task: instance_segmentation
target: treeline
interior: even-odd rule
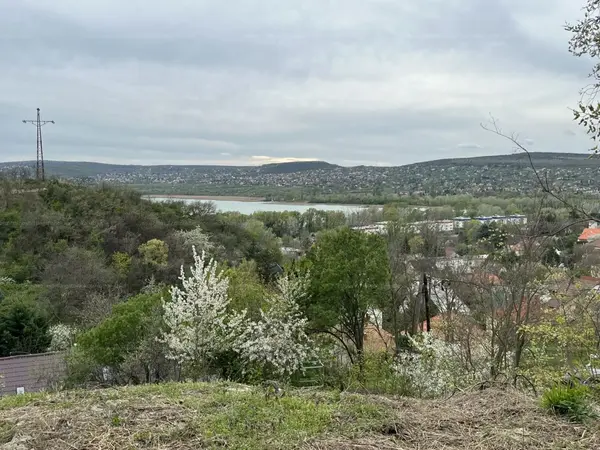
[[[164,195],[172,194],[189,195],[208,195],[221,196],[232,195],[262,198],[268,201],[297,202],[306,202],[320,204],[373,205],[387,205],[398,209],[419,207],[444,208],[443,218],[448,218],[465,215],[469,216],[515,214],[533,214],[539,206],[540,199],[534,195],[519,196],[512,193],[498,196],[452,195],[429,196],[425,195],[403,195],[390,192],[375,194],[371,191],[360,192],[326,193],[317,188],[298,188],[258,186],[235,187],[231,186],[212,186],[155,184],[157,185],[132,185],[131,187],[143,194]],[[570,204],[583,206],[588,210],[597,210],[598,200],[595,196],[568,195],[563,198]],[[572,208],[566,208],[564,202],[550,198],[544,198],[544,205],[557,211],[559,215],[569,214]]]
[[[457,234],[441,233],[425,226],[418,230],[408,223],[432,212],[390,205],[383,208],[368,208],[351,215],[321,211],[243,214],[216,212],[210,203],[148,202],[134,191],[107,186],[85,187],[52,181],[41,185],[19,179],[0,183],[0,356],[53,349],[69,351],[70,380],[75,383],[100,382],[125,383],[215,376],[249,382],[279,377],[305,377],[303,365],[321,366],[320,384],[338,385],[382,383],[396,392],[438,395],[464,382],[508,370],[531,369],[533,361],[522,356],[527,346],[519,331],[521,327],[537,325],[538,316],[495,315],[500,311],[523,306],[517,301],[525,295],[531,304],[550,276],[563,277],[557,270],[581,269],[574,257],[572,236],[578,228],[563,227],[557,210],[540,203],[531,227],[519,228],[470,223]],[[383,237],[361,233],[346,226],[385,218],[392,221]],[[435,385],[420,389],[431,361],[414,355],[433,354],[438,367]],[[435,317],[444,322],[442,338],[419,337]],[[467,266],[443,263],[450,249],[471,260]],[[478,351],[469,362],[459,357],[466,348]],[[433,206],[440,215],[447,206]],[[498,326],[486,328],[492,318]],[[461,336],[469,339],[457,347]],[[446,359],[453,367],[443,369]]]
[[[258,213],[253,216],[217,213],[212,203],[198,203],[187,205],[182,202],[154,203],[142,199],[137,191],[107,186],[86,187],[54,181],[43,184],[25,178],[17,180],[0,180],[0,278],[13,281],[3,290],[2,310],[5,317],[11,317],[12,325],[5,324],[6,329],[19,327],[16,319],[29,317],[34,324],[46,323],[45,329],[54,324],[75,324],[89,326],[99,323],[123,300],[140,293],[149,285],[165,286],[177,283],[181,267],[192,263],[192,246],[218,260],[232,280],[231,289],[235,297],[241,298],[251,291],[253,282],[258,291],[285,267],[287,260],[281,249],[286,245],[305,250],[314,240],[315,233],[344,224],[346,219],[342,213],[311,210],[303,214],[295,213],[274,214]],[[45,345],[45,338],[38,344],[24,344],[7,337],[8,342],[0,352],[1,357],[16,351],[37,351]],[[248,289],[242,293],[241,285]]]

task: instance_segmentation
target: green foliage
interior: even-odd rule
[[[138,251],[144,263],[152,266],[165,267],[168,261],[169,249],[168,245],[164,242],[158,239],[152,239],[138,247]]]
[[[87,354],[96,364],[100,365],[116,367],[123,363],[129,355],[136,351],[144,340],[158,332],[154,327],[157,313],[161,304],[161,292],[151,294],[140,294],[114,307],[112,314],[100,324],[84,333],[77,340],[78,349]]]
[[[520,333],[528,340],[528,350],[525,355],[521,371],[537,386],[550,386],[559,381],[569,372],[587,371],[586,366],[590,361],[590,356],[597,351],[596,326],[584,309],[573,309],[573,317],[562,314],[556,314],[550,319],[543,320],[538,323],[521,327]]]
[[[344,383],[347,390],[355,392],[366,392],[372,394],[383,394],[407,396],[416,396],[416,392],[408,378],[398,373],[394,366],[395,363],[393,355],[386,352],[364,354],[362,368],[357,366],[352,367]]]
[[[598,9],[599,5],[598,0],[588,0],[584,8],[584,17],[575,23],[566,25],[566,30],[573,33],[569,43],[569,51],[574,55],[578,57],[584,56],[596,59],[600,50],[600,46],[598,38],[598,30],[600,26],[600,18],[598,15]],[[582,90],[585,95],[577,108],[573,110],[574,120],[578,121],[580,125],[584,126],[587,132],[594,141],[597,141],[600,136],[600,103],[594,104],[594,100],[600,87],[599,79],[600,67],[595,63],[589,76],[595,81],[589,86]],[[598,145],[597,144],[591,149],[598,155]],[[587,99],[589,103],[583,103]]]
[[[122,278],[126,277],[130,270],[132,260],[131,256],[126,253],[122,252],[115,252],[112,256],[112,265],[114,268],[116,273]]]
[[[104,298],[110,298],[116,289],[117,281],[115,272],[111,268],[106,266],[104,259],[99,250],[89,250],[76,247],[69,247],[64,252],[56,254],[49,262],[42,276],[42,283],[47,287],[43,297],[51,304],[53,314],[61,321],[71,322],[90,319],[86,317],[88,303],[97,297]]]
[[[249,260],[245,260],[238,266],[227,270],[225,274],[229,279],[228,293],[230,298],[230,306],[235,310],[239,311],[246,309],[251,317],[257,318],[263,305],[264,299],[268,291],[264,284],[262,283],[258,273],[256,262]]]
[[[346,228],[324,233],[308,254],[307,265],[310,272],[310,296],[305,307],[306,312],[314,327],[322,331],[330,331],[332,327],[339,327],[344,338],[350,340],[358,353],[362,353],[364,337],[364,325],[369,307],[379,304],[386,296],[386,286],[389,274],[385,240],[379,236],[362,233]]]
[[[33,305],[18,301],[10,302],[3,301],[0,307],[0,357],[4,357],[16,353],[37,353],[46,352],[51,342],[51,337],[49,333],[49,323],[47,317],[43,314]]]
[[[572,387],[558,385],[549,389],[543,393],[541,401],[542,407],[567,418],[572,421],[579,422],[583,422],[588,419],[597,417],[591,406],[589,397],[590,393],[589,389],[585,386],[579,385]]]

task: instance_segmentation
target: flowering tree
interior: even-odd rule
[[[182,265],[180,278],[182,285],[182,289],[174,285],[171,289],[171,301],[163,301],[164,320],[165,328],[159,340],[167,346],[167,358],[176,361],[188,369],[194,378],[198,377],[202,368],[210,358],[220,351],[226,350],[229,346],[228,317],[227,307],[229,302],[227,293],[228,285],[228,279],[217,272],[217,265],[214,259],[206,260],[204,250],[199,256],[193,246],[194,264],[191,268],[190,277],[186,276]]]
[[[188,231],[177,231],[176,236],[180,238],[187,250],[192,247],[196,248],[203,251],[207,251],[213,249],[214,245],[212,243],[208,234],[206,234],[200,226]]]
[[[51,342],[48,350],[57,352],[60,351],[65,351],[71,348],[75,342],[75,340],[79,330],[75,327],[63,324],[57,324],[49,327],[49,333],[51,337]]]
[[[408,337],[414,352],[403,352],[398,355],[396,363],[396,373],[408,379],[416,395],[423,397],[436,397],[447,394],[458,388],[467,386],[487,379],[489,365],[491,358],[489,351],[482,342],[473,343],[469,349],[468,362],[464,355],[465,350],[459,344],[446,342],[430,333],[422,333],[421,335]]]
[[[308,277],[290,277],[286,275],[277,280],[277,293],[266,298],[266,307],[260,310],[260,320],[247,320],[243,322],[242,331],[235,337],[234,349],[248,365],[257,364],[263,371],[263,375],[271,374],[278,377],[286,377],[302,368],[302,363],[308,359],[315,357],[314,345],[305,332],[307,321],[300,312],[298,302],[306,295],[308,284]]]

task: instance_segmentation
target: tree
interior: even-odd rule
[[[256,261],[248,260],[244,260],[239,266],[227,269],[226,275],[229,280],[228,293],[230,300],[230,305],[234,310],[239,311],[246,310],[250,316],[258,318],[265,298],[267,295],[267,289],[261,281],[257,269]]]
[[[584,10],[584,17],[572,25],[567,23],[566,30],[573,33],[569,43],[569,50],[573,55],[578,57],[585,56],[595,59],[600,56],[600,0],[588,0]],[[600,64],[595,63],[589,76],[593,79],[592,83],[582,90],[582,99],[579,104],[577,109],[573,110],[574,118],[579,124],[584,126],[587,132],[595,142],[600,136],[600,103],[593,104],[596,96],[600,88]],[[598,144],[591,149],[598,154]]]
[[[244,229],[248,232],[252,239],[250,244],[246,252],[246,258],[255,260],[257,264],[258,273],[264,281],[268,281],[272,280],[275,274],[272,270],[274,264],[282,264],[281,244],[280,239],[275,236],[273,232],[265,227],[263,223],[255,219],[250,219],[244,225]]]
[[[199,251],[208,251],[213,248],[213,244],[211,243],[209,235],[204,232],[202,228],[198,226],[192,230],[188,231],[180,231],[176,232],[176,236],[181,240],[186,250],[188,253],[193,246]]]
[[[77,349],[93,364],[92,371],[97,367],[110,367],[112,372],[119,380],[127,382],[136,377],[134,363],[139,371],[144,373],[146,381],[150,381],[151,374],[155,373],[155,378],[161,378],[160,374],[156,375],[161,354],[157,345],[156,340],[160,318],[159,312],[161,307],[161,292],[149,294],[140,294],[125,301],[115,306],[111,315],[101,322],[78,337],[77,342]],[[154,351],[147,351],[153,347]]]
[[[157,267],[165,267],[168,262],[168,258],[169,250],[168,246],[165,242],[158,239],[151,239],[138,247],[138,251],[142,259],[146,264]]]
[[[204,251],[199,255],[193,247],[194,264],[190,270],[190,276],[186,276],[182,265],[180,278],[182,287],[174,286],[170,288],[171,300],[163,300],[163,308],[164,328],[159,340],[167,346],[166,357],[179,363],[194,379],[198,379],[203,369],[216,354],[225,350],[229,347],[228,336],[228,312],[229,298],[227,293],[229,281],[222,273],[217,271],[217,264],[214,259],[206,260]]]
[[[112,265],[116,273],[122,278],[126,278],[130,270],[132,260],[131,256],[126,253],[122,252],[115,252],[112,256]]]
[[[47,266],[42,278],[43,284],[47,289],[44,298],[48,300],[52,307],[54,313],[59,320],[69,322],[83,319],[88,320],[87,313],[88,302],[92,299],[97,300],[96,296],[105,300],[106,306],[105,311],[109,312],[112,304],[117,295],[116,277],[114,272],[104,265],[103,254],[75,247],[70,247],[56,255]],[[101,320],[103,316],[90,319]]]
[[[14,353],[36,353],[45,352],[48,348],[51,342],[51,337],[49,333],[49,324],[47,319],[36,307],[20,302],[15,302],[8,305],[3,305],[0,311],[0,357],[4,357],[9,356]]]
[[[392,223],[388,225],[386,235],[389,276],[388,280],[389,288],[388,298],[381,306],[389,328],[395,339],[395,345],[397,352],[408,343],[406,336],[417,331],[417,324],[421,323],[418,305],[420,297],[415,291],[415,282],[418,276],[411,263],[411,253],[422,253],[424,242],[420,235],[415,235],[413,230],[398,223]]]
[[[357,359],[361,364],[364,345],[364,331],[369,309],[379,303],[381,299],[386,297],[386,291],[389,272],[385,242],[380,236],[362,233],[346,228],[327,232],[319,239],[308,255],[308,265],[311,273],[310,296],[305,301],[305,309],[315,331],[331,334],[344,344],[352,363]]]
[[[316,355],[313,343],[306,333],[307,321],[299,309],[299,302],[307,295],[308,283],[308,277],[292,277],[285,275],[277,279],[277,292],[269,296],[265,300],[266,305],[260,312],[260,319],[245,321],[242,327],[243,331],[236,337],[233,348],[249,366],[258,365],[262,371],[263,377],[288,377],[300,369],[306,360]]]

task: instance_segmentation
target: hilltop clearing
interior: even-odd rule
[[[0,450],[49,449],[180,449],[217,448],[246,449],[462,449],[583,449],[600,448],[599,424],[578,425],[550,415],[539,408],[536,400],[514,391],[494,389],[458,394],[446,400],[391,399],[384,397],[321,391],[309,389],[289,391],[281,400],[266,399],[263,390],[242,385],[174,383],[88,391],[83,390],[9,397],[0,400]]]

